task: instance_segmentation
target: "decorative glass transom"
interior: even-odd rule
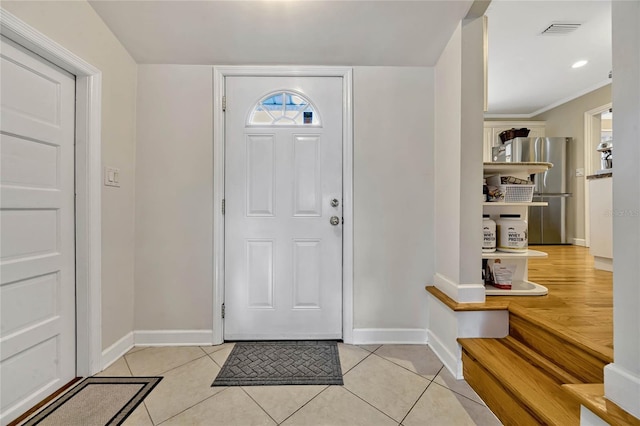
[[[249,117],[248,124],[264,126],[267,125],[301,126],[308,125],[320,125],[320,121],[316,110],[311,103],[311,102],[301,95],[293,92],[282,91],[267,95],[255,106]]]

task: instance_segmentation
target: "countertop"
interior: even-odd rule
[[[612,177],[613,173],[611,172],[607,172],[609,173],[603,173],[590,175],[586,176],[586,179],[589,180],[595,179],[608,178]]]

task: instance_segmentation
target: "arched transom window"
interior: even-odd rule
[[[261,99],[256,105],[248,118],[248,125],[269,126],[309,126],[313,125],[318,126],[321,124],[317,111],[310,101],[300,94],[288,91],[280,91],[270,94]]]

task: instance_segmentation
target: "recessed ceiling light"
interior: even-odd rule
[[[575,62],[572,66],[572,68],[579,68],[584,66],[589,62],[586,60],[582,60]]]

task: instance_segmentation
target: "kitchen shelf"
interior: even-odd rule
[[[524,281],[513,281],[511,290],[500,289],[490,285],[485,285],[485,294],[488,296],[540,296],[548,294],[548,289],[541,285],[526,280]]]
[[[511,206],[548,206],[548,202],[483,202],[483,206],[494,206],[498,207]]]
[[[523,163],[501,162],[485,162],[483,164],[484,176],[499,174],[514,174],[514,173],[527,175],[545,172],[550,168],[553,167],[553,163],[541,162],[529,162]]]
[[[513,278],[512,289],[508,290],[499,289],[491,285],[485,285],[485,296],[539,296],[548,294],[548,288],[527,280],[528,258],[545,258],[548,254],[535,250],[527,250],[526,252],[518,253],[502,252],[482,253],[482,259],[501,259],[506,262],[511,261],[519,264]],[[484,176],[499,175],[510,175],[526,179],[528,175],[546,172],[554,164],[545,162],[505,163],[485,162],[483,166]],[[504,208],[509,212],[518,212],[526,217],[528,208],[532,206],[548,206],[548,202],[483,202],[483,212],[496,213],[496,208]]]
[[[521,253],[505,252],[497,251],[489,253],[482,253],[482,259],[494,259],[498,258],[503,259],[510,259],[519,258],[523,259],[532,258],[544,258],[549,257],[547,253],[536,250],[529,249],[525,252]]]

